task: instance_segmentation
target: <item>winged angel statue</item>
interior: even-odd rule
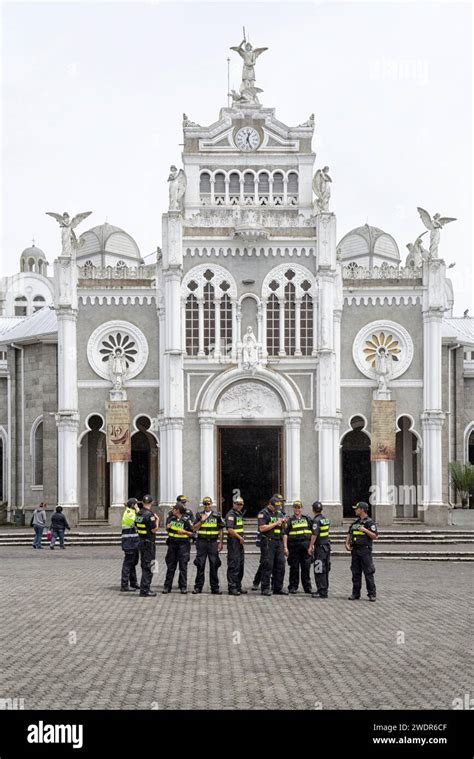
[[[417,207],[420,216],[425,226],[430,232],[430,238],[429,253],[431,258],[438,258],[438,250],[440,239],[440,231],[443,226],[451,222],[456,221],[456,218],[450,217],[441,217],[439,213],[435,213],[433,217],[423,208]]]
[[[65,256],[71,257],[73,250],[76,251],[79,246],[74,230],[83,220],[89,216],[93,212],[87,212],[79,213],[71,219],[67,212],[60,214],[52,212],[46,212],[46,215],[48,215],[55,219],[59,224],[61,230],[62,248],[62,255]]]
[[[329,166],[325,166],[316,172],[313,179],[313,190],[316,196],[315,207],[315,211],[324,212],[328,212],[329,208],[329,202],[331,194],[331,186],[332,180],[329,174]]]
[[[260,104],[257,95],[264,91],[256,86],[255,67],[257,59],[260,55],[268,49],[267,47],[255,48],[246,40],[244,29],[244,38],[239,46],[234,46],[229,48],[237,53],[243,60],[242,79],[239,94],[232,90],[232,95],[234,102],[241,102],[245,103]]]
[[[169,186],[169,211],[179,211],[182,207],[182,202],[186,190],[187,182],[185,173],[183,169],[178,170],[176,166],[172,165],[170,168],[170,174],[168,178]]]

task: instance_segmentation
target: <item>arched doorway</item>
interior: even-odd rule
[[[131,448],[132,458],[128,470],[128,497],[134,497],[141,500],[145,494],[150,494],[154,499],[158,499],[158,448],[156,439],[149,431],[151,421],[147,416],[142,416],[137,419],[135,424],[137,431],[131,437]]]
[[[96,414],[88,418],[87,425],[90,431],[82,438],[81,449],[81,517],[88,519],[108,519],[108,513],[110,501],[110,466],[106,459],[106,440],[103,430],[104,420],[100,415]]]
[[[396,450],[394,466],[394,482],[396,490],[396,517],[416,517],[418,510],[418,486],[420,482],[418,447],[418,439],[411,430],[413,422],[408,416],[400,416],[397,422],[398,430],[396,434]]]
[[[341,454],[342,488],[343,516],[347,518],[354,516],[353,506],[358,501],[364,501],[369,503],[371,482],[370,442],[368,434],[364,431],[365,421],[361,416],[353,416],[350,422],[352,430],[347,432],[342,439]]]

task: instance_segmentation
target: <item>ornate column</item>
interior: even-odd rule
[[[62,505],[66,518],[71,526],[76,526],[79,520],[78,485],[78,463],[77,440],[79,421],[77,379],[77,317],[78,311],[77,288],[77,267],[74,253],[67,255],[63,253],[55,262],[55,293],[54,298],[58,328],[58,410],[55,418],[58,431],[58,505]]]
[[[204,302],[202,298],[198,298],[198,353],[198,357],[202,358],[205,357],[204,346]]]
[[[285,417],[285,469],[286,473],[285,480],[284,494],[287,501],[293,501],[301,497],[300,488],[300,478],[301,474],[300,457],[300,440],[301,414],[292,413],[291,415]]]
[[[319,290],[319,300],[316,312],[317,320],[315,325],[318,362],[316,377],[316,411],[315,428],[318,434],[319,496],[327,512],[334,523],[342,523],[342,510],[340,490],[340,457],[339,438],[340,416],[338,404],[339,400],[339,385],[336,352],[340,352],[340,337],[334,325],[334,319],[342,308],[342,286],[337,274],[336,253],[336,219],[333,213],[321,212],[316,215],[316,244]]]
[[[443,504],[442,491],[442,473],[443,469],[442,446],[442,432],[445,416],[442,410],[442,381],[441,362],[442,340],[442,321],[444,312],[447,306],[445,292],[445,262],[435,257],[423,263],[423,283],[424,287],[423,306],[423,343],[424,355],[423,412],[421,416],[423,435],[423,496],[420,515],[424,522],[431,525],[447,525],[447,506]]]
[[[183,454],[182,450],[184,417],[184,379],[182,335],[181,283],[182,279],[182,218],[180,210],[171,210],[163,216],[163,260],[162,265],[164,289],[164,300],[163,304],[164,318],[163,342],[160,349],[163,354],[162,371],[160,378],[160,414],[158,420],[160,431],[160,513],[168,510],[175,501],[176,495],[183,491]],[[200,330],[200,349],[202,347]]]
[[[210,496],[215,504],[217,495],[215,491],[215,484],[216,480],[215,473],[216,456],[215,447],[215,417],[208,413],[204,415],[199,415],[199,419],[201,434],[201,497]]]

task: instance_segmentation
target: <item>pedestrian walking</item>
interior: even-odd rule
[[[70,530],[70,527],[64,514],[62,506],[57,506],[51,518],[51,529],[52,535],[50,543],[50,549],[54,550],[56,542],[59,538],[60,549],[65,550],[64,540],[65,530]]]
[[[32,544],[34,549],[41,549],[44,547],[41,545],[43,533],[46,526],[46,510],[47,504],[42,502],[34,511],[31,520],[30,525],[34,528],[35,536]]]

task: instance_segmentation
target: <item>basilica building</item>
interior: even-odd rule
[[[407,246],[379,228],[365,224],[339,238],[331,196],[331,169],[315,166],[313,116],[294,127],[280,122],[274,109],[261,105],[254,72],[259,50],[243,43],[236,51],[243,59],[242,85],[212,125],[199,125],[183,114],[182,168],[170,167],[168,209],[162,216],[162,242],[152,263],[145,263],[132,234],[108,223],[73,232],[84,219],[55,216],[60,226],[54,271],[36,244],[21,253],[19,274],[0,280],[0,498],[5,520],[22,510],[27,516],[39,501],[63,506],[70,524],[96,519],[119,525],[124,501],[150,492],[164,511],[183,492],[196,508],[203,496],[211,496],[225,513],[237,493],[244,497],[247,516],[253,517],[275,491],[290,501],[302,499],[306,512],[317,498],[336,525],[351,515],[355,500],[370,500],[373,515],[382,526],[406,518],[432,525],[445,525],[456,496],[449,482],[449,461],[474,462],[474,319],[452,317],[453,292],[444,261],[443,219],[413,210],[414,243]],[[125,460],[110,455],[108,437],[119,429],[130,450]],[[113,403],[128,410],[122,425],[106,421]]]

